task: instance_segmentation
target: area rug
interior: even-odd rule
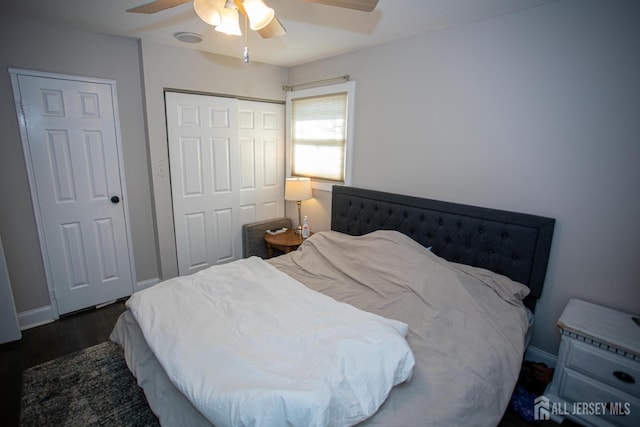
[[[21,412],[21,426],[159,426],[158,420],[149,408],[142,389],[137,386],[135,379],[126,366],[122,349],[114,342],[106,342],[78,352],[32,367],[23,373]]]

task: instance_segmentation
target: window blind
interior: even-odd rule
[[[347,124],[347,92],[326,95],[292,99],[292,175],[302,176],[331,181],[344,182],[345,166],[345,155]]]

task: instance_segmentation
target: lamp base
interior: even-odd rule
[[[302,229],[301,210],[301,201],[297,201],[298,213],[298,220],[297,234],[301,235],[302,233]]]

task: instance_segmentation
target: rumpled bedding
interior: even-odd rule
[[[408,328],[406,324],[358,309],[311,290],[261,259],[253,257],[205,270],[193,275],[175,278],[133,295],[126,304],[141,330],[148,345],[172,383],[208,421],[217,426],[339,426],[356,424],[376,412],[394,386],[411,378],[415,362],[414,356],[405,338]]]
[[[270,264],[312,289],[365,311],[400,321],[408,325],[407,340],[416,359],[412,380],[393,387],[387,399],[373,416],[363,421],[362,425],[393,426],[496,426],[501,419],[517,380],[524,350],[524,339],[528,324],[526,310],[521,300],[528,294],[528,289],[523,285],[489,271],[448,262],[438,257],[403,234],[392,231],[377,231],[364,236],[355,237],[333,232],[318,232],[304,242],[297,251],[269,260]],[[199,426],[208,424],[199,411],[194,409],[184,395],[176,390],[151,353],[130,311],[125,311],[118,321],[110,338],[124,346],[126,361],[146,393],[152,408],[165,425]]]
[[[412,380],[393,389],[389,397],[376,414],[363,423],[369,425],[396,426],[495,426],[500,422],[517,380],[524,351],[524,339],[528,324],[526,310],[521,300],[530,292],[524,285],[486,270],[449,262],[437,256],[408,237],[396,231],[377,231],[360,237],[354,237],[335,232],[316,233],[304,242],[297,251],[269,260],[271,264],[313,289],[366,311],[399,320],[409,325],[408,341],[416,357],[416,365]]]

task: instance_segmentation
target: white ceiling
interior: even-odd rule
[[[330,6],[306,3],[301,0],[264,0],[273,9],[287,31],[285,36],[262,40],[258,34],[250,30],[248,38],[251,60],[281,66],[291,66],[445,28],[509,13],[558,0],[380,0],[376,10],[368,13]],[[0,12],[77,29],[113,35],[137,38],[240,58],[243,52],[244,37],[227,36],[216,31],[197,17],[190,3],[150,15],[127,13],[126,9],[149,2],[149,0],[0,0]],[[201,43],[191,45],[177,41],[172,34],[183,31],[200,33],[204,39]]]

